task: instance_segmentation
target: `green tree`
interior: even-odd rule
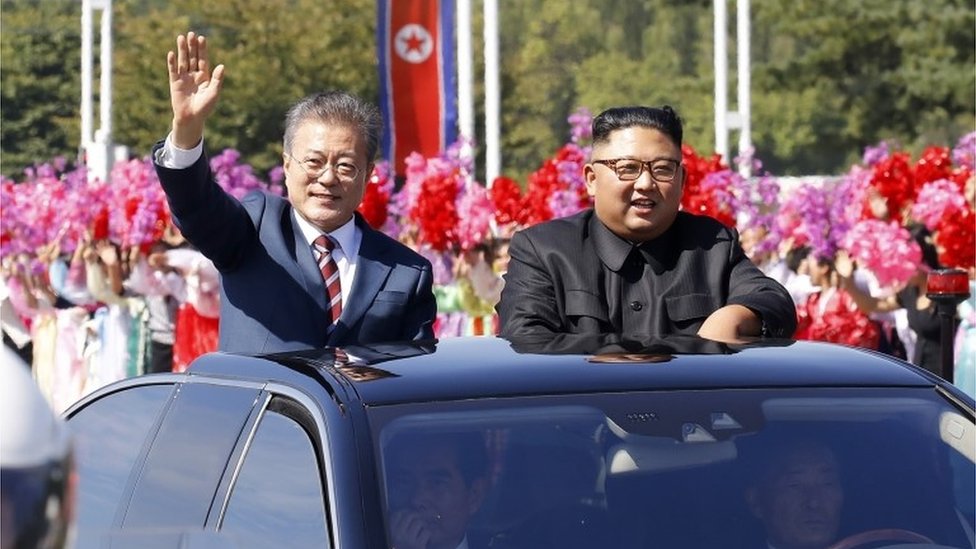
[[[582,60],[601,50],[602,29],[595,22],[600,21],[601,12],[588,2],[566,2],[562,0],[513,0],[501,4],[501,71],[504,76],[502,87],[502,138],[504,172],[519,177],[534,169],[569,138],[568,115],[579,106],[575,75]]]
[[[976,21],[972,3],[959,0],[867,0],[859,3],[842,0],[759,0],[754,3],[754,23],[760,48],[754,49],[753,103],[759,109],[752,128],[759,128],[756,142],[759,155],[775,173],[810,173],[843,170],[867,146],[886,138],[917,150],[926,143],[950,143],[972,129],[976,110],[976,76],[973,68]]]
[[[243,159],[262,172],[280,164],[284,114],[290,105],[307,94],[326,89],[345,89],[375,101],[378,93],[375,53],[375,7],[370,0],[290,0],[287,4],[274,0],[236,0],[201,4],[193,0],[177,0],[164,4],[152,2],[119,2],[118,63],[117,139],[146,154],[154,142],[165,135],[171,119],[165,63],[166,52],[174,48],[177,34],[191,30],[204,34],[210,42],[212,63],[226,65],[226,77],[221,100],[207,127],[207,146],[211,152],[233,147],[241,152]]]
[[[709,150],[714,136],[711,67],[711,3],[661,0],[634,1],[630,0],[588,0],[568,5],[564,2],[520,3],[505,16],[502,46],[503,73],[513,81],[505,90],[503,102],[503,136],[505,171],[522,175],[538,167],[539,163],[568,139],[567,116],[579,107],[587,107],[595,114],[611,106],[641,104],[674,106],[686,121],[686,143]]]
[[[580,103],[596,113],[609,107],[623,105],[670,105],[678,111],[685,123],[685,142],[702,151],[710,151],[713,140],[712,55],[712,23],[710,7],[698,2],[674,4],[665,0],[647,0],[642,7],[643,15],[626,9],[609,10],[603,15],[608,46],[619,42],[619,46],[607,47],[582,62],[575,79]]]
[[[67,1],[16,1],[4,0],[0,5],[0,64],[2,71],[0,82],[0,148],[2,152],[0,172],[5,176],[18,178],[25,167],[59,156],[75,159],[80,143],[80,3]]]

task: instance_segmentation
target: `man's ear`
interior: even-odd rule
[[[744,498],[752,515],[759,519],[763,518],[762,508],[760,503],[758,489],[754,486],[745,489]]]
[[[583,175],[588,195],[593,198],[596,193],[596,174],[593,165],[587,162],[583,167]]]
[[[480,508],[487,494],[488,486],[488,480],[483,477],[473,480],[468,490],[468,496],[467,500],[468,508],[468,515],[473,516]]]

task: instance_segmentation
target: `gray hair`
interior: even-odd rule
[[[360,132],[366,144],[367,161],[371,162],[375,159],[379,146],[380,134],[382,130],[382,118],[377,107],[350,93],[339,91],[327,91],[310,95],[295,103],[288,111],[285,119],[284,150],[290,154],[298,127],[307,120],[317,120],[327,123],[347,126]]]

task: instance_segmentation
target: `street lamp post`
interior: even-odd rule
[[[738,171],[745,177],[751,176],[751,161],[748,154],[752,150],[751,131],[751,47],[750,0],[734,0],[736,8],[737,110],[730,111],[728,105],[728,17],[727,0],[713,0],[714,17],[713,26],[715,146],[715,150],[725,162],[732,163],[729,147],[729,131],[739,130],[738,155],[741,159]]]
[[[82,0],[82,43],[81,76],[82,80],[81,115],[81,149],[91,178],[106,181],[115,156],[115,148],[113,144],[112,125],[112,0]],[[94,28],[93,15],[96,10],[101,10],[99,65],[100,73],[99,86],[100,128],[93,130],[93,62]]]
[[[943,269],[930,272],[927,277],[926,286],[926,296],[935,303],[937,313],[940,319],[941,325],[940,341],[941,347],[941,376],[951,383],[954,377],[953,367],[954,349],[953,345],[956,311],[959,304],[970,296],[969,283],[966,271],[961,269]]]

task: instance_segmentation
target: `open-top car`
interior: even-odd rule
[[[79,477],[77,529],[79,547],[190,547],[491,548],[856,547],[974,547],[976,432],[973,400],[938,378],[904,362],[872,352],[828,344],[769,340],[728,344],[683,337],[644,340],[560,337],[534,341],[476,338],[316,350],[257,357],[215,353],[199,358],[186,373],[143,376],[109,385],[78,402],[65,414],[74,433]]]

